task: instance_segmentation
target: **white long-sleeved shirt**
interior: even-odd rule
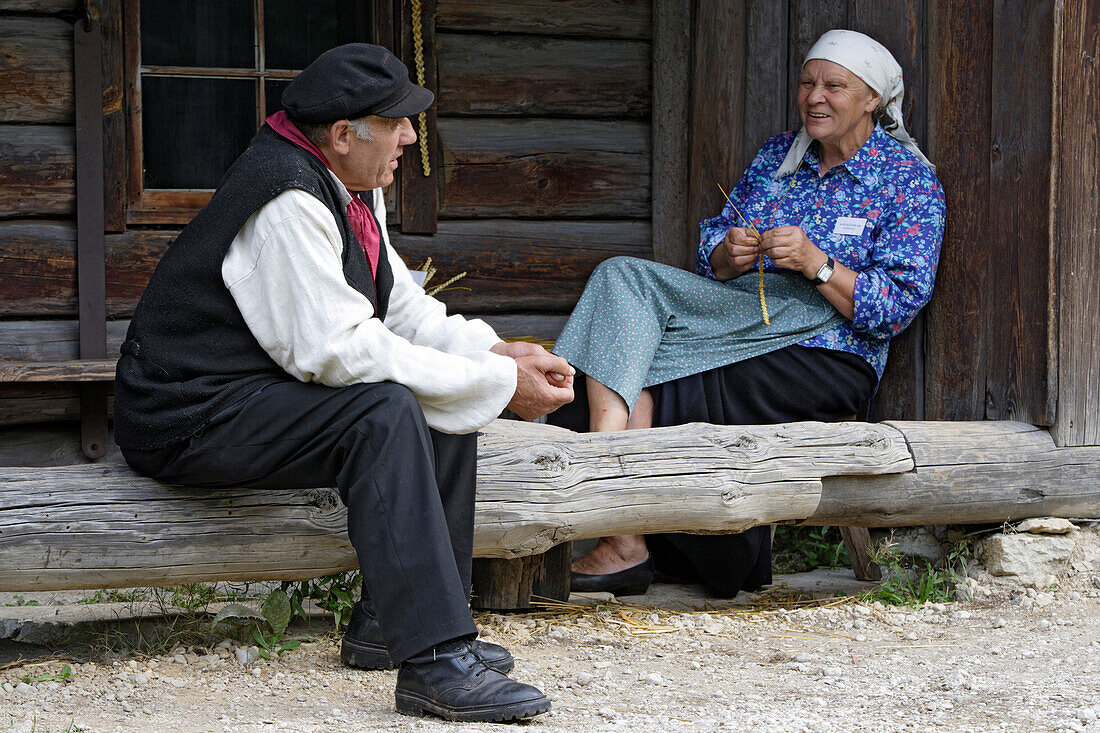
[[[252,334],[276,363],[297,379],[335,387],[389,381],[407,386],[419,401],[429,426],[448,433],[466,433],[480,428],[499,415],[514,394],[518,370],[513,359],[488,351],[500,340],[486,322],[447,315],[445,306],[416,284],[388,239],[381,189],[373,191],[373,207],[394,279],[385,320],[373,319],[374,309],[368,299],[348,284],[343,274],[341,237],[332,214],[320,200],[301,190],[289,189],[270,201],[247,220],[233,241],[222,264],[222,277]]]

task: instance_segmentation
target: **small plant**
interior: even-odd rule
[[[59,672],[54,673],[50,672],[44,673],[36,676],[24,675],[20,680],[27,684],[35,684],[43,682],[61,682],[73,676],[72,667],[68,664],[64,664]]]
[[[88,605],[103,603],[135,603],[143,600],[142,594],[138,590],[122,591],[115,589],[100,589],[95,591],[91,596],[81,599],[78,603]]]
[[[256,624],[251,637],[258,645],[260,656],[266,660],[271,658],[272,654],[280,656],[284,653],[300,646],[301,640],[282,641],[283,636],[291,618],[291,604],[287,595],[281,588],[270,592],[258,612],[251,608],[238,603],[229,604],[216,614],[211,623],[211,629],[229,619],[247,619]]]
[[[883,569],[884,579],[880,585],[864,594],[865,599],[891,605],[905,605],[916,606],[929,602],[949,602],[955,599],[957,587],[966,581],[965,567],[970,548],[966,543],[958,543],[948,551],[944,559],[935,566],[926,559],[914,563],[896,549],[897,545],[890,538],[868,548],[870,558]]]
[[[360,572],[345,572],[306,581],[282,583],[282,589],[289,597],[293,617],[307,619],[304,607],[305,600],[311,600],[319,607],[333,614],[337,632],[341,631],[346,625],[361,588],[362,580]]]
[[[39,606],[39,602],[36,600],[27,600],[21,595],[14,595],[12,599],[13,601],[4,605],[10,607]]]
[[[822,526],[817,527],[807,526],[778,525],[773,546],[774,563],[778,572],[786,573],[811,571],[819,567],[831,567],[846,566],[851,563],[838,529],[834,527]]]

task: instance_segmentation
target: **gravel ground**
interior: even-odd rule
[[[816,607],[781,601],[778,590],[736,599],[740,606],[703,598],[697,588],[656,584],[647,596],[529,615],[479,614],[484,637],[510,646],[517,659],[515,678],[538,685],[553,699],[552,712],[517,727],[530,732],[647,731],[924,731],[1100,731],[1100,531],[1091,529],[1081,557],[1054,587],[1030,588],[974,571],[972,601],[910,608],[838,600]],[[480,731],[501,730],[499,725],[454,723],[400,716],[393,709],[394,672],[360,672],[341,667],[336,639],[322,636],[276,660],[265,661],[227,641],[215,649],[177,649],[161,656],[75,664],[67,680],[19,684],[21,678],[59,672],[60,661],[0,666],[0,730],[29,731]]]

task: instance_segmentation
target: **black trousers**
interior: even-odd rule
[[[448,435],[429,429],[417,400],[407,388],[390,382],[334,388],[295,381],[271,385],[218,415],[203,432],[182,443],[158,450],[122,450],[134,469],[160,480],[192,486],[246,485],[263,488],[307,488],[336,486],[348,511],[348,532],[363,574],[364,596],[369,598],[392,657],[399,662],[440,642],[477,632],[469,610],[476,461],[476,435]]]
[[[757,425],[809,420],[831,421],[854,415],[872,395],[877,384],[877,374],[865,360],[850,353],[792,345],[757,357],[653,387],[655,428],[699,421],[719,425]],[[721,597],[732,597],[742,590],[756,590],[771,582],[771,527],[762,525],[742,533],[722,535],[664,534],[647,536],[647,544],[657,570],[667,575],[704,584]],[[548,418],[551,423],[579,431],[587,431],[587,402],[581,391],[584,380],[577,379],[577,399]]]

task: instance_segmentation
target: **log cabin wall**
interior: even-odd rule
[[[846,27],[870,33],[890,48],[906,70],[906,124],[936,164],[948,197],[948,225],[933,302],[896,344],[871,418],[1012,419],[1050,426],[1060,410],[1056,434],[1066,444],[1100,443],[1097,329],[1100,313],[1091,276],[1096,270],[1096,180],[1097,112],[1095,72],[1097,0],[962,0],[947,2],[848,0],[740,0],[724,3],[671,0],[529,0],[520,5],[488,0],[436,0],[431,20],[438,100],[435,130],[438,198],[435,236],[395,233],[395,243],[413,264],[431,255],[444,276],[466,270],[465,287],[441,296],[458,311],[486,315],[512,333],[553,336],[593,267],[608,256],[630,254],[688,265],[694,251],[696,222],[721,207],[714,181],[733,182],[765,137],[798,124],[792,101],[798,63],[814,39],[827,28]],[[0,96],[0,359],[61,359],[77,357],[73,144],[72,0],[10,0],[0,5],[0,48],[5,67]],[[117,348],[128,316],[153,268],[179,227],[127,226],[123,195],[125,90],[118,0],[95,0],[92,13],[105,23],[104,104],[108,200],[107,281],[109,349]],[[1,385],[0,424],[70,421],[79,414],[75,388],[64,385]],[[1059,97],[1085,103],[1054,105]]]
[[[903,68],[906,87],[904,110],[907,127],[935,164],[947,196],[947,227],[933,300],[915,322],[891,344],[888,366],[868,417],[941,420],[1014,419],[1041,425],[1053,424],[1055,391],[1054,251],[1066,241],[1052,239],[1051,185],[1055,47],[1059,1],[975,0],[946,2],[857,0],[745,0],[695,4],[690,194],[686,226],[718,211],[723,203],[714,181],[734,183],[766,137],[799,125],[793,101],[802,58],[821,33],[835,27],[866,32],[889,48]],[[1095,196],[1087,220],[1095,223]],[[1100,313],[1093,304],[1092,323]],[[1085,0],[1066,0],[1083,7]]]
[[[440,295],[456,311],[469,314],[541,314],[550,319],[529,319],[521,333],[553,336],[577,299],[590,272],[600,261],[615,255],[651,256],[650,211],[651,6],[649,0],[542,0],[518,5],[501,0],[438,0],[434,21],[437,97],[435,109],[442,164],[437,230],[433,236],[395,234],[395,245],[409,261],[421,261],[430,255],[443,275],[467,272],[459,288]],[[406,167],[402,180],[404,186],[412,169]]]
[[[594,266],[611,255],[651,256],[650,218],[651,0],[535,0],[522,5],[494,0],[431,0],[425,3],[430,83],[438,93],[431,133],[439,218],[432,236],[403,233],[400,204],[392,213],[393,242],[412,266],[431,256],[442,278],[465,271],[465,279],[441,296],[455,311],[488,317],[501,331],[533,336],[555,336]],[[0,44],[7,69],[0,87],[0,151],[6,164],[0,170],[0,358],[34,360],[77,358],[72,26],[78,10],[76,0],[10,0],[0,6]],[[108,352],[117,353],[128,318],[157,262],[182,225],[153,221],[125,189],[135,175],[127,155],[127,110],[141,109],[126,70],[137,52],[123,25],[134,21],[136,2],[93,0],[91,10],[104,29],[104,128],[106,140]],[[76,388],[64,384],[0,385],[0,424],[52,423],[80,415]],[[408,40],[408,0],[376,0],[374,14],[398,32],[393,48]],[[403,176],[407,183],[417,157],[408,155]]]

